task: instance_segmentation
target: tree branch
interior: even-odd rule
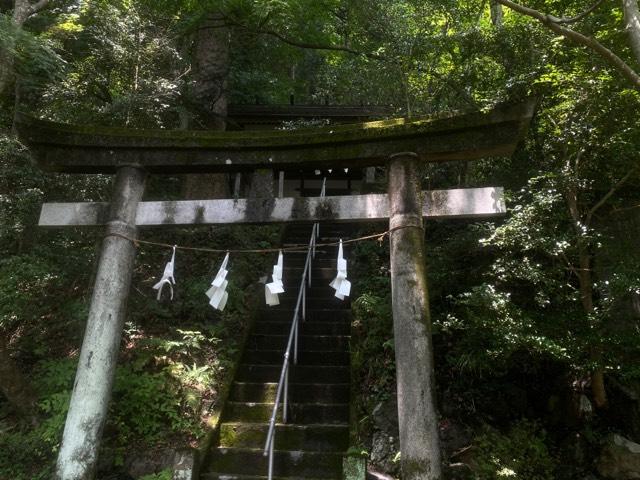
[[[29,15],[32,15],[41,11],[49,6],[50,0],[40,0],[33,4],[29,7]]]
[[[616,191],[620,189],[632,175],[638,169],[634,167],[607,192],[587,213],[585,220],[586,225],[589,225],[594,214],[614,195]]]
[[[555,21],[553,17],[533,9],[521,5],[508,0],[495,0],[499,3],[517,12],[537,20],[554,32],[559,34],[579,45],[584,46],[595,52],[628,80],[636,89],[640,90],[640,76],[618,56],[596,40],[586,36],[574,30],[562,26]]]
[[[573,17],[562,17],[560,18],[548,15],[550,16],[548,17],[556,23],[567,24],[578,22],[598,8],[605,0],[598,0],[585,11]]]
[[[300,48],[307,49],[344,52],[377,60],[385,60],[385,58],[375,53],[360,51],[347,46],[328,44],[324,44],[305,42],[300,41],[289,38],[278,32],[270,29],[262,28],[254,31],[254,33],[272,36],[289,45]],[[236,25],[245,28],[243,25]]]

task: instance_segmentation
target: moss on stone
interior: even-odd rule
[[[63,124],[42,120],[23,114],[18,116],[17,127],[20,134],[27,142],[108,147],[134,146],[142,148],[147,147],[182,147],[223,149],[266,148],[281,148],[349,142],[359,142],[376,139],[411,136],[472,127],[479,127],[499,121],[508,121],[519,120],[530,117],[531,109],[529,102],[518,105],[501,105],[489,113],[479,112],[469,113],[461,115],[457,112],[411,119],[401,118],[318,128],[307,128],[290,131],[275,130],[257,131],[237,131],[221,132],[211,131],[126,129],[122,128]]]

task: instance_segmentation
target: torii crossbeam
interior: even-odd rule
[[[404,480],[442,479],[434,388],[433,361],[426,281],[423,218],[494,216],[505,212],[501,188],[489,188],[420,192],[420,172],[423,162],[478,159],[486,156],[511,155],[524,135],[534,111],[535,101],[500,106],[491,111],[415,119],[398,119],[298,131],[248,132],[145,131],[60,125],[20,115],[16,126],[22,140],[28,145],[42,169],[70,173],[116,173],[111,203],[44,204],[40,222],[42,226],[105,225],[105,234],[77,373],[57,464],[58,480],[85,480],[93,478],[101,435],[112,387],[133,268],[135,246],[128,239],[137,239],[137,226],[160,226],[232,223],[309,222],[320,220],[365,221],[389,218],[391,277],[402,471]],[[171,202],[141,202],[147,173],[237,172],[264,169],[284,170],[320,167],[348,168],[384,165],[388,165],[388,194],[296,199],[253,199]]]

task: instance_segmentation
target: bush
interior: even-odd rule
[[[535,422],[523,420],[512,426],[506,434],[500,432],[490,427],[485,426],[482,433],[476,437],[474,443],[476,448],[474,469],[478,480],[487,480],[499,478],[507,478],[517,480],[553,480],[557,464],[557,460],[550,455],[547,446],[546,432]]]

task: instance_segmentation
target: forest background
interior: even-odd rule
[[[0,5],[0,383],[0,479],[49,479],[60,440],[88,304],[100,234],[94,230],[42,231],[35,227],[40,204],[45,201],[95,201],[108,199],[110,177],[54,175],[38,171],[11,129],[19,109],[60,122],[140,128],[233,129],[225,120],[227,104],[310,104],[387,106],[393,116],[417,116],[455,110],[473,111],[532,96],[539,98],[537,113],[524,144],[512,158],[491,158],[480,162],[430,165],[424,174],[425,188],[505,186],[510,213],[505,219],[491,222],[430,222],[426,230],[441,428],[451,478],[567,479],[610,474],[602,453],[613,432],[640,442],[640,178],[638,150],[640,143],[640,18],[635,0],[606,1],[534,0],[524,8],[507,0],[381,0],[229,0],[221,1],[109,0],[1,0]],[[224,375],[229,371],[246,323],[251,287],[273,259],[246,257],[237,259],[226,313],[213,314],[201,297],[217,259],[195,254],[178,267],[180,290],[174,303],[157,303],[150,289],[167,252],[141,248],[138,257],[120,364],[102,455],[101,478],[142,478],[139,458],[157,458],[164,449],[200,442]],[[398,454],[392,425],[379,420],[394,410],[395,380],[386,247],[370,242],[355,249],[354,347],[360,391],[357,402],[359,447],[376,468],[398,474]],[[148,238],[190,245],[278,245],[278,228],[227,228],[151,232]],[[220,185],[220,181],[157,176],[150,181],[147,199],[201,197],[203,184]],[[168,478],[166,470],[144,478]]]

